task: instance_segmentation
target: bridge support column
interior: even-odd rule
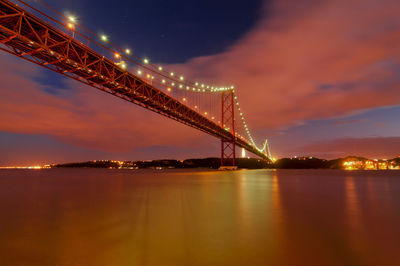
[[[221,126],[228,131],[232,133],[233,139],[221,139],[221,166],[229,165],[234,167],[236,163],[235,160],[235,120],[234,115],[235,111],[233,90],[231,90],[222,92],[221,107],[222,114],[221,121]]]

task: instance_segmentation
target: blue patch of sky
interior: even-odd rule
[[[41,84],[42,85],[41,89],[45,92],[54,95],[58,95],[70,89],[70,88],[67,84],[67,80],[68,78],[62,75],[58,74],[46,69],[42,69],[44,70],[41,70],[41,74],[38,76],[33,78],[33,80]]]

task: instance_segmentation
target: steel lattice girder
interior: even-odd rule
[[[235,111],[234,106],[234,95],[233,91],[227,91],[221,93],[221,112],[222,110],[221,117],[222,125],[226,131],[230,131],[232,137],[230,139],[226,139],[222,138],[221,141],[221,166],[224,165],[225,159],[232,159],[232,165],[235,166],[235,151],[236,153],[235,146],[235,122],[234,115]]]
[[[124,70],[113,62],[58,29],[27,12],[20,7],[6,0],[0,0],[0,44],[0,49],[76,80],[163,115],[187,125],[224,140],[236,139],[236,144],[265,159],[266,155],[256,150],[248,143],[236,137],[222,127],[146,82],[140,78]]]

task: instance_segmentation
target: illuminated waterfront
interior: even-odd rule
[[[343,265],[400,265],[398,246],[400,235],[400,177],[397,171],[286,170],[243,170],[232,172],[171,170],[47,169],[37,170],[0,170],[0,210],[2,214],[0,246],[1,265]]]

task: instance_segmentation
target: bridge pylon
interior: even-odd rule
[[[226,131],[230,131],[232,135],[232,139],[221,138],[221,166],[235,166],[236,162],[235,161],[236,156],[235,155],[235,119],[234,115],[235,111],[234,100],[234,95],[233,90],[228,90],[230,91],[225,91],[221,93],[221,125]]]

